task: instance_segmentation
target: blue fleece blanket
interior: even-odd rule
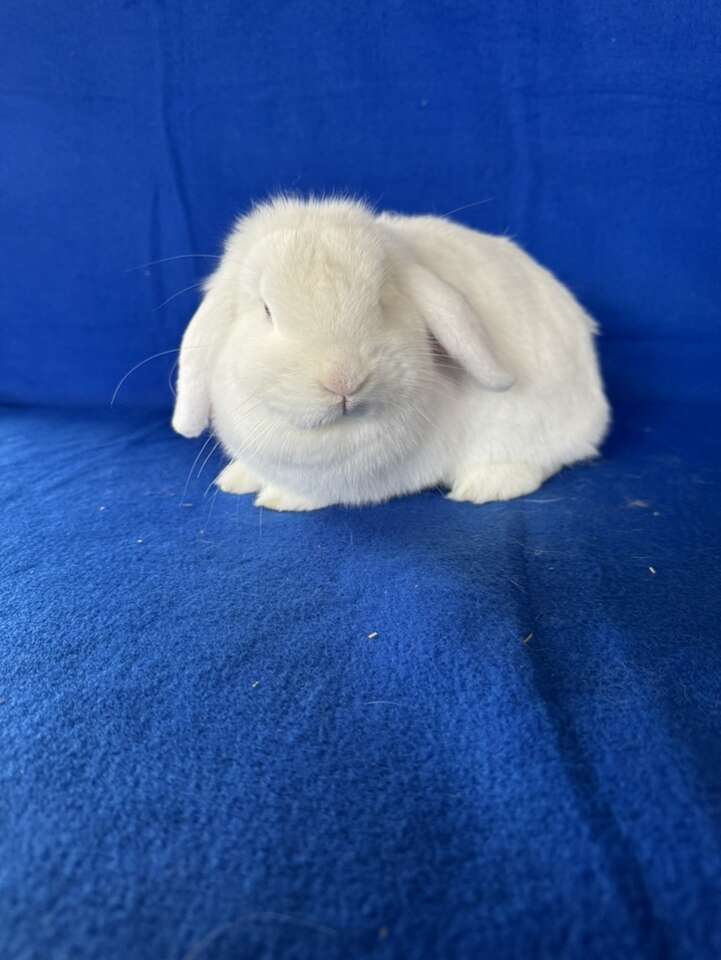
[[[332,509],[308,515],[260,513],[249,500],[207,490],[220,463],[171,433],[165,419],[5,410],[1,422],[3,529],[1,551],[0,744],[2,834],[0,940],[8,958],[213,959],[310,958],[646,957],[713,958],[721,952],[721,744],[719,718],[721,450],[716,433],[687,425],[717,423],[721,410],[709,405],[676,419],[671,412],[630,411],[602,461],[561,474],[528,499],[480,508],[448,502],[437,491],[363,510]]]
[[[4,960],[610,960],[716,960],[721,954],[721,338],[719,240],[721,197],[721,5],[683,0],[517,0],[345,3],[334,0],[73,0],[5,0],[0,6],[0,614],[0,957]],[[478,507],[447,502],[437,490],[371,509],[279,516],[214,491],[218,453],[172,435],[168,426],[174,353],[231,221],[251,203],[279,190],[345,190],[402,213],[448,213],[472,227],[511,235],[563,279],[602,325],[601,356],[616,418],[602,460],[562,473],[526,500]]]

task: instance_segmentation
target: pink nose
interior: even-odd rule
[[[352,377],[345,374],[331,374],[324,377],[321,384],[330,392],[342,397],[349,397],[356,393],[362,386],[365,381],[365,377],[354,376]]]

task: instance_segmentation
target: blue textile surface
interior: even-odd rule
[[[719,543],[721,539],[721,279],[718,226],[721,203],[721,6],[672,0],[482,3],[188,2],[8,0],[0,6],[0,504],[0,956],[14,960],[289,960],[542,958],[716,958],[721,955],[721,701]],[[456,214],[470,226],[511,234],[565,280],[602,325],[601,352],[616,421],[602,460],[558,475],[528,499],[479,507],[451,503],[434,491],[369,509],[278,516],[207,487],[221,464],[210,446],[179,439],[168,428],[173,351],[198,298],[195,291],[235,214],[276,188],[353,191],[386,208]],[[160,351],[122,382],[113,410],[107,405],[125,372]]]
[[[721,156],[721,4],[680,0],[598,0],[451,2],[340,3],[335,0],[295,0],[268,5],[259,0],[157,3],[109,0],[6,0],[0,7],[0,101],[4,148],[0,153],[3,333],[0,348],[0,402],[107,403],[117,381],[132,365],[157,352],[175,348],[198,296],[192,285],[209,272],[213,260],[188,258],[132,269],[170,256],[215,255],[236,214],[274,190],[350,190],[386,208],[410,212],[451,212],[471,227],[508,233],[560,275],[604,326],[606,368],[612,382],[637,395],[704,396],[719,368]],[[162,359],[138,371],[123,387],[126,404],[168,406]]]
[[[199,447],[172,435],[164,419],[19,410],[3,416],[1,493],[7,516],[2,539],[3,644],[0,648],[2,857],[0,911],[4,956],[15,958],[287,958],[717,957],[721,949],[721,777],[718,537],[721,530],[721,448],[707,427],[721,412],[710,406],[693,412],[697,433],[668,411],[635,414],[600,463],[564,472],[528,499],[479,508],[451,503],[434,492],[363,510],[334,509],[306,515],[260,513],[249,499],[204,492],[218,465],[213,459],[184,486]]]

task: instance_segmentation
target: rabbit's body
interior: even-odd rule
[[[478,503],[528,494],[561,467],[594,455],[607,427],[608,413],[593,346],[593,323],[568,291],[550,274],[506,238],[492,237],[435,217],[373,216],[365,207],[350,202],[281,200],[260,208],[239,224],[183,343],[174,426],[188,436],[201,432],[211,409],[214,428],[232,461],[218,480],[222,489],[240,493],[258,491],[257,504],[277,509],[313,509],[335,503],[369,503],[434,486],[450,487],[451,497]]]

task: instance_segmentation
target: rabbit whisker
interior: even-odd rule
[[[206,439],[197,454],[190,469],[181,498],[181,503],[185,500],[188,490],[193,472],[198,462],[204,451],[213,438],[211,433]]]
[[[173,378],[179,362],[179,358],[176,358],[172,366],[168,376],[168,386],[174,398],[177,398],[177,393],[173,384]]]
[[[465,210],[481,205],[491,202],[496,198],[494,197],[488,197],[456,208],[440,215],[444,217],[447,217]]]
[[[140,361],[130,368],[120,379],[113,392],[110,405],[112,407],[122,386],[127,379],[133,373],[145,364],[160,357],[180,352],[181,348],[177,347],[156,353]],[[182,349],[186,350],[205,349],[210,345],[204,344],[198,344],[193,346],[187,346]]]
[[[203,285],[204,281],[198,281],[183,288],[173,294],[155,307],[153,308],[155,312],[166,306],[175,299],[185,293],[192,290],[197,289]]]
[[[183,254],[150,261],[136,266],[125,269],[123,272],[127,273],[145,269],[148,267],[169,262],[183,259],[194,258],[221,259],[221,255],[199,254]]]
[[[219,439],[214,445],[206,457],[198,472],[196,477],[196,481],[199,479],[205,467],[210,459],[216,451],[222,442]]]
[[[157,358],[178,352],[180,348],[171,349],[159,352],[148,357],[133,366],[120,380],[116,386],[110,402],[110,407],[113,407],[119,391],[124,383],[130,375],[145,364]]]

